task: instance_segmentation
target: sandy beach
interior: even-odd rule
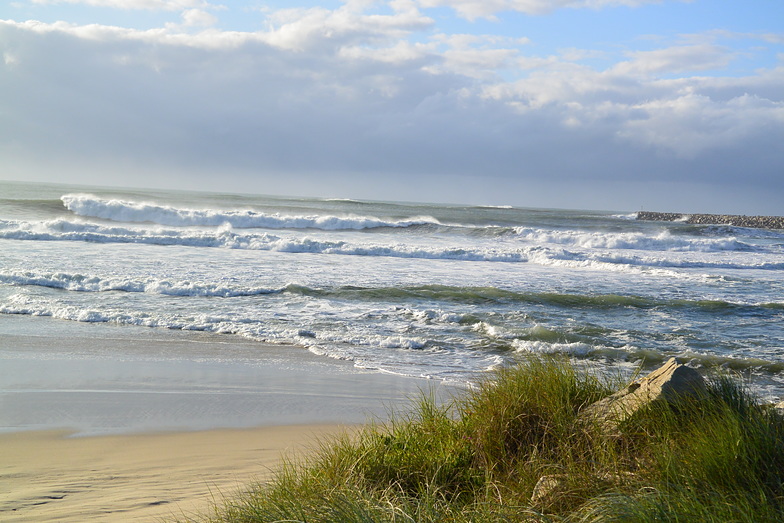
[[[50,431],[6,434],[0,435],[2,454],[2,472],[0,476],[0,521],[7,522],[157,521],[175,516],[182,520],[209,511],[213,502],[220,502],[255,481],[263,481],[279,463],[282,455],[302,454],[317,445],[319,439],[351,428],[332,425],[305,425],[236,430],[224,430],[119,436],[70,437],[64,432]]]
[[[307,451],[321,438],[372,420],[385,419],[391,410],[405,408],[413,397],[434,387],[437,394],[448,390],[436,382],[355,369],[353,363],[317,356],[302,348],[262,344],[231,336],[67,322],[43,318],[0,316],[0,522],[157,521],[164,516],[187,516],[210,509],[210,503],[267,477],[285,453]]]

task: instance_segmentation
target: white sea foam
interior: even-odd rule
[[[178,330],[201,331],[219,334],[233,334],[265,342],[294,343],[299,331],[295,329],[275,327],[263,325],[258,322],[249,322],[239,318],[205,313],[190,315],[159,311],[154,312],[136,311],[106,306],[100,309],[89,306],[61,302],[56,299],[50,299],[19,293],[7,297],[0,306],[0,314],[7,314],[51,317],[57,319],[89,323],[106,323]]]
[[[418,310],[404,309],[405,314],[409,315],[417,321],[428,324],[439,324],[460,323],[465,317],[465,315],[452,312],[448,312],[441,310],[434,310],[430,309],[424,310]]]
[[[96,243],[120,243],[233,249],[335,255],[483,262],[530,263],[546,266],[633,273],[646,272],[680,277],[679,273],[667,272],[668,268],[743,269],[777,270],[784,267],[784,262],[766,260],[755,257],[746,257],[730,261],[707,259],[682,259],[670,257],[645,257],[584,248],[568,250],[555,243],[543,244],[541,239],[531,244],[497,243],[462,247],[457,245],[430,246],[425,243],[354,243],[341,240],[293,236],[284,237],[266,233],[238,232],[229,227],[205,230],[195,229],[168,229],[161,227],[129,227],[109,226],[59,219],[42,222],[29,222],[0,219],[0,239],[47,241],[80,241]]]
[[[234,287],[222,285],[218,283],[186,281],[176,281],[152,279],[138,280],[127,278],[89,276],[61,272],[53,273],[38,271],[10,270],[0,270],[0,284],[19,286],[35,286],[67,290],[77,292],[102,292],[117,291],[135,293],[146,293],[177,296],[234,297],[273,294],[283,292],[285,288],[244,287],[240,286]]]
[[[507,338],[511,339],[511,336],[507,333],[503,332],[501,328],[490,324],[484,321],[482,321],[475,324],[471,327],[471,330],[480,334],[486,336],[493,338],[503,339]]]
[[[61,199],[66,208],[80,216],[110,220],[119,222],[150,223],[168,226],[219,226],[227,224],[237,228],[306,229],[339,230],[357,230],[386,227],[400,228],[414,225],[437,224],[437,220],[431,217],[416,217],[406,220],[388,220],[367,216],[331,216],[327,215],[289,216],[276,213],[269,214],[248,209],[236,210],[195,209],[173,207],[150,202],[132,202],[114,199],[109,200],[86,194],[65,194]]]
[[[565,354],[577,356],[587,356],[596,351],[594,347],[586,343],[579,342],[565,343],[552,343],[541,341],[531,341],[516,339],[511,342],[515,351],[522,352],[544,354]]]
[[[514,230],[520,238],[533,243],[545,243],[566,245],[589,249],[625,249],[682,252],[720,252],[729,251],[750,252],[764,250],[761,248],[741,241],[734,237],[718,238],[690,238],[674,236],[665,230],[653,236],[638,232],[616,233],[607,232],[561,231],[539,229],[527,227],[519,227]]]

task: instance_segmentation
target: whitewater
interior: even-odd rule
[[[674,355],[699,369],[722,368],[741,373],[765,398],[784,397],[784,231],[680,223],[640,222],[629,210],[590,211],[386,202],[61,186],[0,182],[0,314],[6,321],[36,316],[47,322],[66,322],[127,329],[199,331],[219,338],[240,337],[348,361],[358,369],[461,383],[474,383],[492,369],[530,354],[560,354],[609,369],[649,368]]]

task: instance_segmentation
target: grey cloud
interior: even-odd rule
[[[601,194],[654,181],[662,186],[683,181],[695,186],[729,187],[734,196],[750,206],[760,193],[781,195],[784,130],[782,91],[782,72],[774,69],[749,78],[687,78],[663,81],[619,70],[601,71],[555,62],[517,82],[488,85],[457,67],[444,72],[445,56],[426,46],[392,61],[340,50],[360,45],[379,53],[396,42],[381,29],[366,39],[350,19],[335,45],[336,36],[303,29],[311,44],[286,48],[265,33],[175,35],[100,28],[46,28],[0,22],[0,50],[10,56],[0,77],[0,109],[3,115],[1,152],[14,165],[35,165],[36,160],[54,165],[180,173],[184,176],[215,176],[239,186],[252,179],[258,188],[274,182],[277,191],[296,193],[331,184],[349,188],[392,185],[398,198],[441,199],[445,180],[461,180],[462,192],[453,186],[447,194],[469,200],[480,191],[506,200],[515,189],[519,199],[505,203],[537,205],[536,194],[549,194],[553,204],[571,205],[584,194],[595,193],[594,207],[603,206]],[[414,16],[408,26],[399,18],[395,31],[418,24]],[[581,187],[573,196],[557,187]],[[380,188],[379,198],[393,193]]]

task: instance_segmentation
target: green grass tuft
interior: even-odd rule
[[[739,381],[723,375],[708,380],[709,399],[682,403],[675,408],[657,404],[637,413],[621,425],[618,434],[606,435],[579,421],[580,410],[621,388],[625,383],[580,369],[563,359],[533,358],[501,371],[450,405],[439,405],[432,397],[422,396],[407,415],[395,415],[389,423],[368,425],[356,433],[328,441],[306,462],[287,462],[273,480],[219,506],[205,521],[220,522],[442,522],[550,521],[574,522],[721,521],[784,521],[784,418],[773,409],[763,408]],[[552,477],[552,488],[532,502],[532,494],[540,477]]]

